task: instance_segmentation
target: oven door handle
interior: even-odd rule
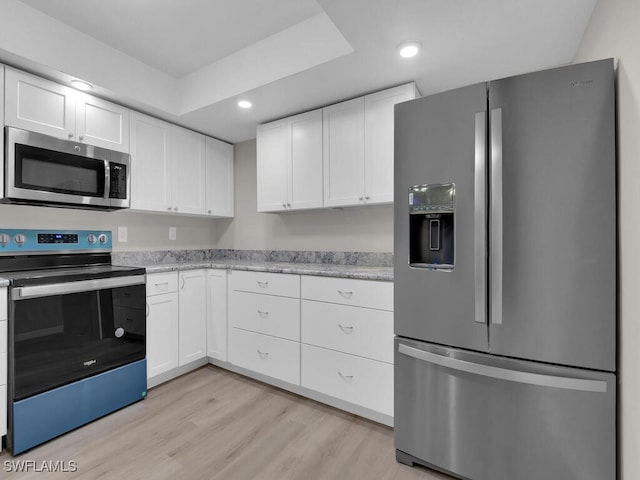
[[[42,297],[75,293],[130,286],[137,285],[144,285],[146,282],[146,275],[133,275],[135,276],[115,277],[91,280],[84,280],[49,284],[34,286],[16,287],[11,289],[11,297],[13,301]]]

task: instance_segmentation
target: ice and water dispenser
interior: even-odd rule
[[[409,190],[409,209],[410,219],[409,226],[410,230],[409,263],[411,267],[445,270],[453,270],[455,261],[454,249],[455,245],[454,237],[455,214],[455,183],[445,184],[428,184],[412,186]]]

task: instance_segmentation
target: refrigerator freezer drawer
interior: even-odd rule
[[[616,477],[616,380],[614,374],[534,363],[463,351],[405,339],[396,339],[395,358],[395,442],[399,460],[427,465],[458,476],[478,480],[492,480],[558,478],[569,480],[597,480]]]

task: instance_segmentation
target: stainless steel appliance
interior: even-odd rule
[[[43,442],[145,397],[146,393],[146,277],[144,268],[115,266],[111,264],[111,232],[84,231],[10,230],[0,230],[0,277],[10,279],[8,291],[8,447],[15,455]]]
[[[611,59],[559,68],[461,88],[397,105],[395,112],[395,408],[395,443],[397,460],[411,465],[417,463],[471,480],[555,479],[596,480],[616,478],[617,244],[614,88],[613,64]]]
[[[5,145],[4,194],[2,202],[93,209],[112,210],[130,207],[130,154],[105,149],[82,143],[63,140],[48,136],[11,127],[5,127]]]

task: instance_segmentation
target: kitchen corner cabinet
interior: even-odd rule
[[[212,138],[206,138],[205,163],[206,181],[206,191],[205,196],[206,204],[205,209],[207,215],[218,217],[234,217],[234,146]]]
[[[187,270],[179,273],[179,332],[178,336],[179,342],[179,367],[207,356],[207,326],[206,309],[207,305],[206,298],[207,293],[206,284],[206,270]]]
[[[259,126],[257,130],[257,211],[262,212],[277,212],[319,208],[323,207],[322,166],[322,109],[312,111]]]
[[[417,98],[417,90],[414,83],[410,83],[323,108],[323,156],[324,178],[324,207],[339,207],[369,204],[393,203],[394,114],[394,104]]]
[[[232,217],[234,213],[233,206],[233,146],[137,112],[131,112],[131,162],[132,166],[131,183],[131,208],[135,210],[181,214]]]
[[[72,140],[118,151],[129,153],[129,110],[123,107],[51,81],[7,67],[5,71],[5,125],[11,126],[48,135],[67,140]]]
[[[147,317],[146,340],[147,378],[151,378],[178,367],[179,361],[178,340],[179,330],[178,287],[178,272],[151,274],[147,276]]]
[[[219,269],[209,269],[207,272],[207,279],[206,283],[207,291],[207,355],[213,359],[226,362],[227,360],[227,270]]]

